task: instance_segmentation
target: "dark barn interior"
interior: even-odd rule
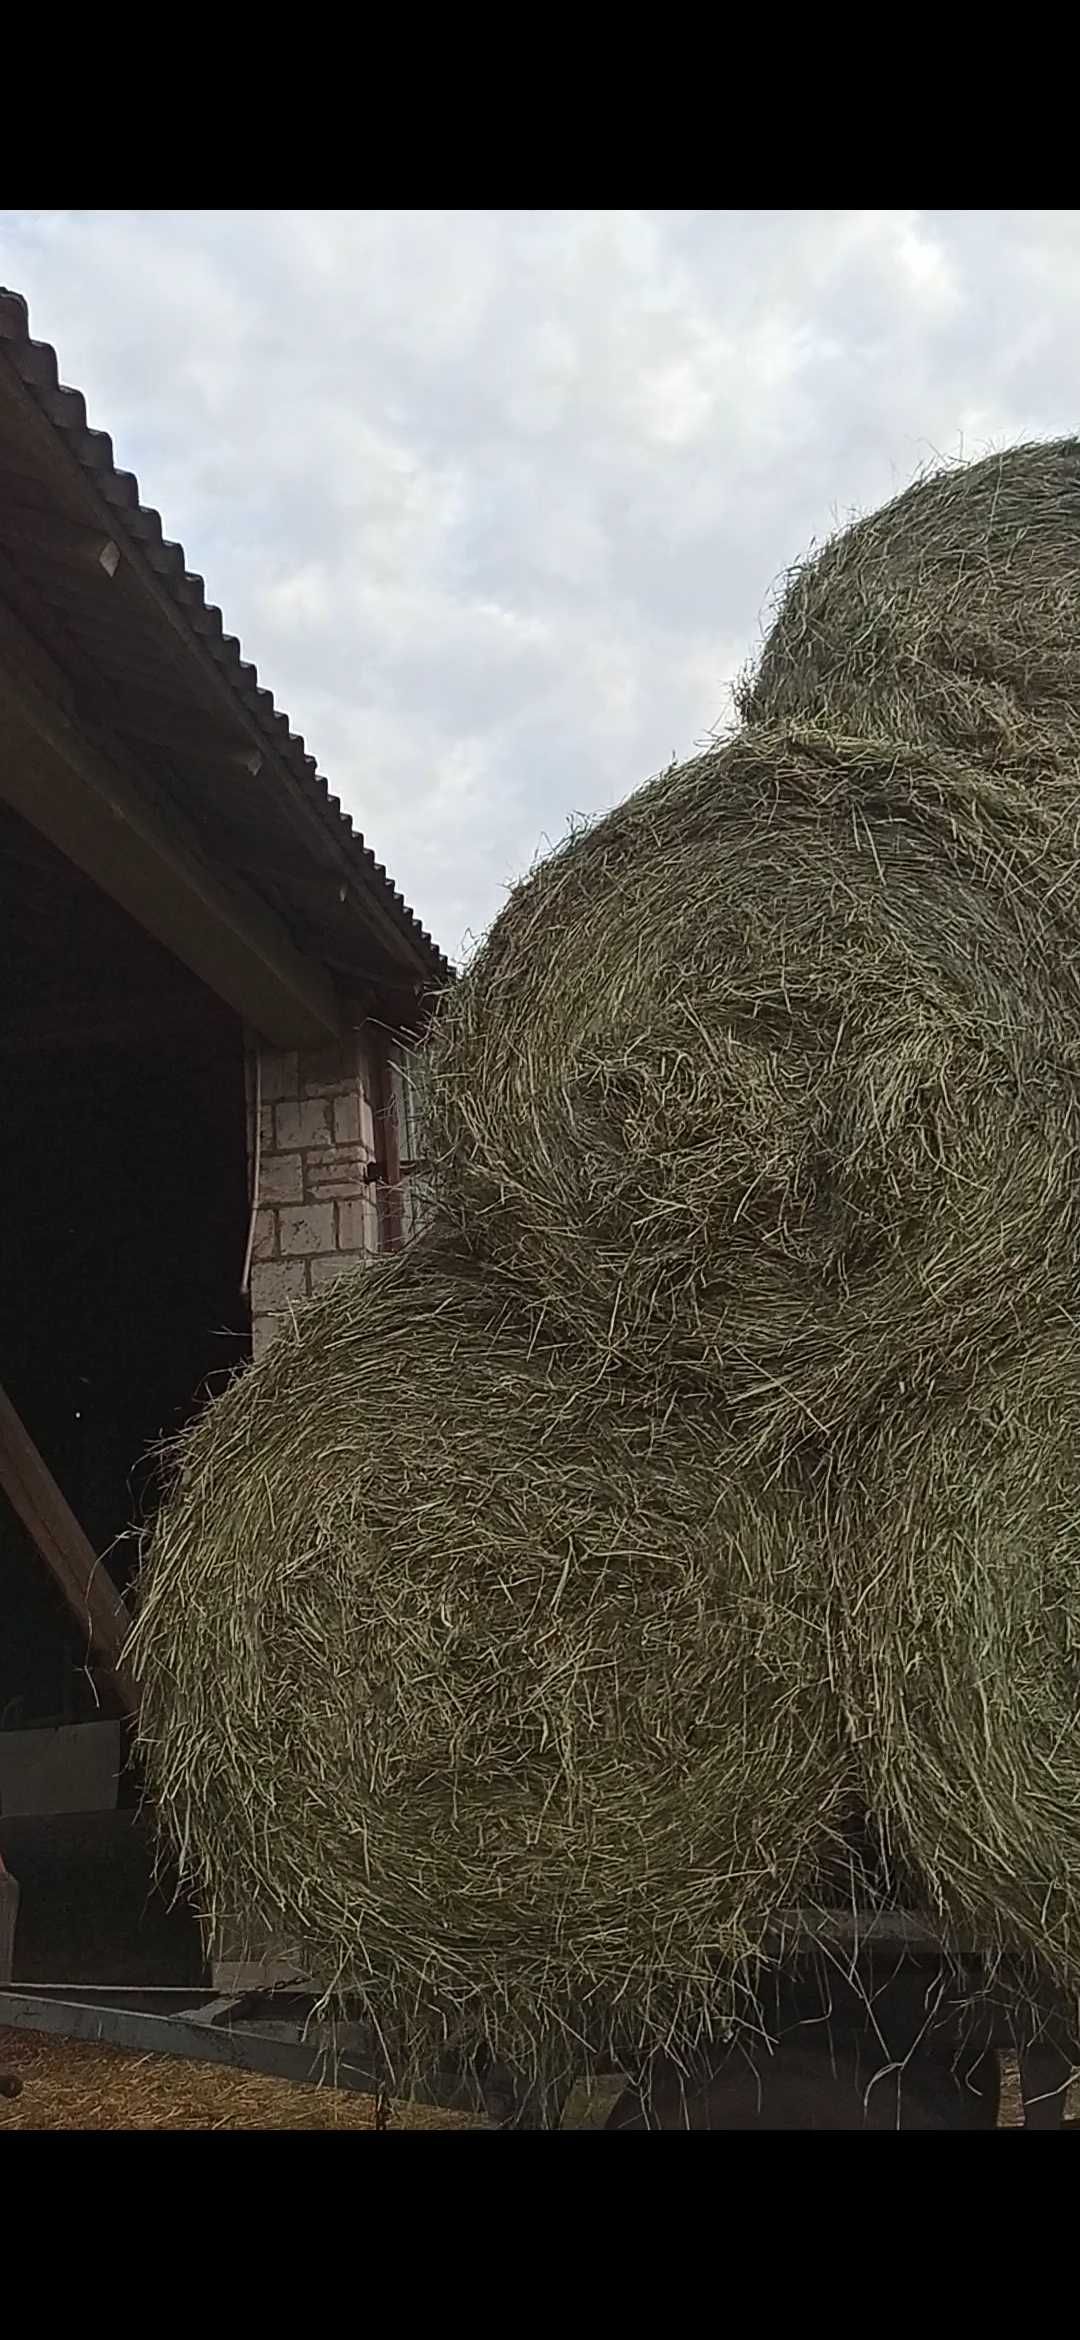
[[[244,1050],[240,1019],[14,811],[0,810],[0,1236],[4,1306],[0,1323],[0,1383],[119,1589],[128,1587],[137,1558],[139,1527],[152,1510],[161,1475],[154,1449],[183,1425],[207,1393],[249,1353],[248,1310],[241,1290],[248,1224]],[[49,1964],[49,1893],[64,1895],[53,1930],[70,1965],[72,1942],[81,1942],[81,1972],[139,1962],[140,1926],[162,1956],[162,1911],[150,1891],[150,1857],[135,1811],[139,1784],[129,1763],[120,1783],[121,1814],[38,1820],[0,1816],[0,1853],[23,1881],[22,1953]],[[0,1728],[83,1722],[118,1711],[88,1663],[87,1640],[6,1497],[0,1494]],[[84,1871],[95,1924],[73,1922]],[[192,1945],[175,1934],[171,1963],[190,1966]],[[113,1882],[100,1893],[103,1862]]]

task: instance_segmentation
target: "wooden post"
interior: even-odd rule
[[[402,1248],[404,1229],[401,1193],[400,1145],[387,1036],[380,1028],[373,1027],[370,1059],[373,1082],[376,1132],[376,1151],[380,1174],[378,1195],[382,1248],[390,1252]]]
[[[120,1657],[132,1624],[127,1609],[5,1391],[0,1386],[0,1488],[7,1495],[59,1590],[87,1638],[126,1713],[134,1713],[137,1701],[134,1687]]]
[[[6,1869],[0,1857],[0,1984],[13,1980],[15,1935],[19,1906],[19,1888],[17,1882]],[[2,2083],[4,2077],[0,2073],[0,2094],[4,2093]]]

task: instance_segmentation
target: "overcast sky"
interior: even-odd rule
[[[778,573],[816,537],[896,491],[929,459],[1077,429],[1080,418],[1080,212],[52,212],[0,212],[0,279],[29,298],[32,322],[153,504],[371,844],[447,951],[457,958],[497,911],[506,885],[577,815],[607,806],[728,719],[730,684],[754,649]]]

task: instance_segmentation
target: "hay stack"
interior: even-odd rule
[[[172,1835],[217,1920],[265,1926],[323,1986],[366,2001],[397,2075],[486,2052],[543,2075],[611,2052],[633,2064],[662,2046],[683,2057],[740,2013],[776,1912],[814,1898],[859,1799],[889,1839],[917,1901],[1036,1952],[1058,1978],[1078,1988],[1076,1464],[1080,1411],[1071,1329],[1080,1283],[1080,932],[1074,839],[1080,802],[1080,449],[1070,441],[927,482],[830,549],[791,585],[735,739],[658,780],[556,854],[517,892],[441,1016],[423,1079],[443,1232],[398,1260],[332,1286],[187,1435],[150,1555],[135,1645],[149,1774]]]
[[[221,1925],[238,1916],[295,1945],[304,1972],[368,2003],[398,2075],[490,2048],[525,2069],[601,2054],[613,2041],[632,2059],[670,2033],[693,2038],[733,2017],[770,1920],[804,1891],[836,1832],[847,1782],[837,1713],[828,1698],[822,1555],[773,1489],[732,1473],[711,1412],[650,1410],[550,1343],[532,1345],[477,1278],[428,1245],[334,1285],[202,1418],[179,1447],[177,1484],[156,1528],[134,1647],[151,1784],[171,1833]]]
[[[811,723],[831,734],[867,734],[923,747],[935,744],[972,769],[1010,772],[1028,781],[1043,804],[1056,797],[1063,819],[1075,814],[1080,743],[1080,439],[1023,446],[921,479],[888,505],[848,529],[791,573],[757,671],[740,693],[740,712],[750,724]]]
[[[1046,897],[1040,817],[1010,781],[962,774],[935,752],[807,734],[754,731],[656,781],[545,863],[509,902],[466,978],[447,1000],[426,1073],[440,1201],[478,1251],[598,1359],[707,1388],[750,1442],[773,1454],[849,1423],[883,1391],[969,1385],[992,1355],[1018,1346],[1072,1290],[1080,1254],[1080,996],[1065,963],[1076,936]]]
[[[845,1554],[836,1619],[840,1675],[866,1801],[880,1824],[910,1897],[986,1947],[1028,1951],[1072,1994],[1080,1993],[1080,1321],[1049,1328],[1043,1340],[959,1405],[884,1423],[855,1452],[839,1447],[829,1462],[833,1551]]]

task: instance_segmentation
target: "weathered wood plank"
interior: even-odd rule
[[[10,608],[0,607],[0,794],[270,1041],[280,1046],[318,1045],[340,1029],[340,1012],[332,980],[320,966],[298,953],[279,921],[255,898],[211,872],[173,818],[170,825],[121,767],[91,740],[46,683],[47,665],[37,644],[20,656],[23,631]]]
[[[107,1675],[126,1712],[135,1712],[136,1692],[120,1658],[131,1623],[127,1609],[6,1392],[0,1386],[0,1484]]]

